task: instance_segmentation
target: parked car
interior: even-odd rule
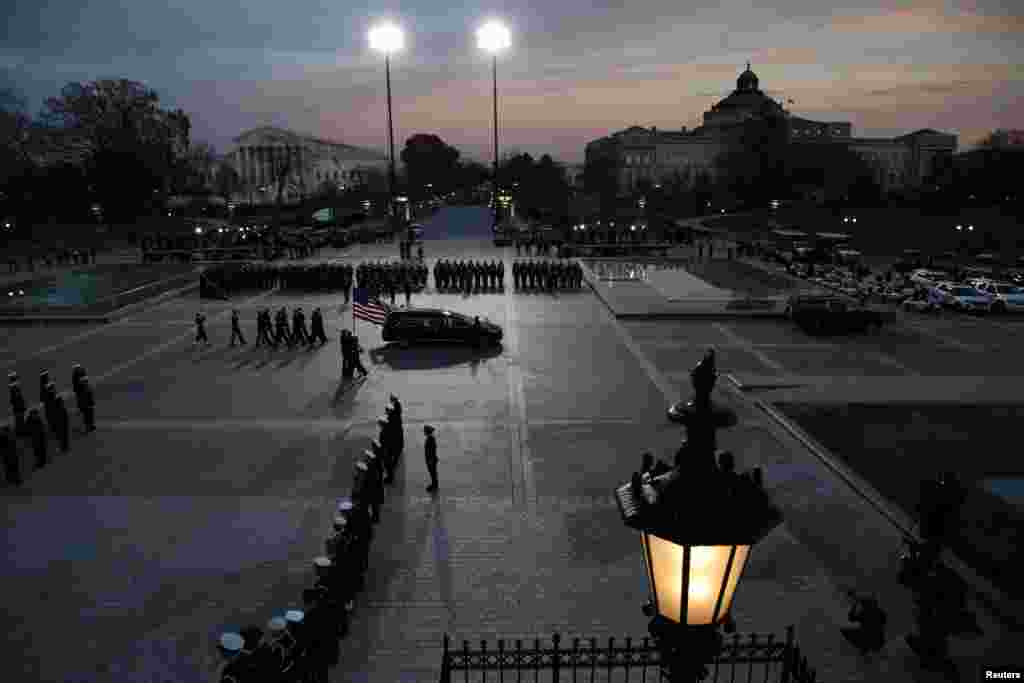
[[[865,307],[852,298],[838,296],[831,294],[798,294],[790,297],[785,308],[785,314],[804,330],[813,333],[847,332],[864,331],[871,329],[879,330],[883,322],[881,314]]]
[[[965,286],[961,286],[950,287],[945,294],[945,305],[959,311],[969,311],[988,312],[994,300],[992,296],[973,287]]]
[[[1010,283],[994,282],[983,285],[980,289],[986,294],[993,298],[989,310],[994,313],[1016,312],[1024,311],[1024,287]]]
[[[915,283],[930,287],[934,286],[940,282],[948,280],[949,276],[946,272],[934,270],[918,269],[911,274],[910,280]]]
[[[408,344],[416,342],[435,342],[439,341],[480,344],[496,344],[501,341],[503,334],[501,327],[481,317],[477,326],[473,318],[443,309],[411,309],[393,309],[387,315],[382,332],[382,337],[385,342],[397,342]]]

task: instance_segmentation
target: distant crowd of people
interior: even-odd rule
[[[71,420],[63,399],[47,371],[42,371],[39,380],[39,391],[42,413],[38,407],[28,407],[17,372],[9,372],[9,391],[11,410],[14,417],[14,426],[4,425],[0,430],[0,451],[8,483],[19,487],[23,482],[21,448],[20,437],[28,441],[35,460],[34,467],[37,471],[49,463],[49,433],[59,446],[61,452],[67,453],[70,449]],[[82,419],[83,433],[95,432],[95,400],[87,374],[80,364],[75,364],[72,369],[71,382],[78,409]]]
[[[313,558],[313,585],[302,591],[301,608],[293,607],[270,619],[265,628],[253,625],[220,636],[218,648],[225,661],[219,679],[221,683],[248,683],[285,680],[306,683],[326,683],[331,670],[340,660],[340,640],[347,635],[358,595],[364,590],[369,563],[369,553],[375,533],[374,524],[379,522],[387,485],[393,482],[395,470],[404,451],[404,431],[402,419],[402,405],[396,396],[390,395],[384,417],[378,418],[379,434],[355,460],[353,482],[350,496],[339,500],[333,512],[332,531],[324,541],[324,554]],[[424,426],[424,455],[431,481],[427,489],[431,493],[438,491],[437,470],[438,458],[433,426]]]
[[[435,263],[433,271],[435,286],[438,291],[458,291],[470,293],[475,292],[500,290],[504,289],[504,264],[497,261],[486,262],[470,261],[450,261],[442,259]]]
[[[516,261],[513,265],[513,278],[516,289],[539,289],[549,291],[557,289],[578,289],[582,287],[583,275],[581,266],[577,263],[570,263],[542,261]]]

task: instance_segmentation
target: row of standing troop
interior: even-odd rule
[[[324,554],[313,559],[314,584],[302,591],[302,609],[293,608],[269,620],[266,629],[254,625],[220,636],[219,651],[226,661],[220,677],[221,683],[249,683],[284,680],[299,683],[324,683],[340,658],[340,640],[347,635],[356,597],[365,587],[375,523],[380,522],[380,505],[384,496],[385,485],[392,482],[395,468],[404,448],[401,402],[392,394],[384,418],[379,419],[380,434],[356,462],[355,475],[350,497],[340,499],[334,512],[331,534],[324,540]],[[436,490],[436,446],[433,442],[433,427],[425,426],[426,452],[433,483],[432,490]]]
[[[62,396],[51,379],[48,371],[42,371],[39,380],[39,391],[42,414],[38,407],[28,408],[17,372],[9,372],[9,394],[12,413],[14,417],[14,429],[7,425],[0,429],[0,446],[7,482],[20,487],[23,481],[18,437],[25,437],[30,441],[35,461],[35,470],[43,467],[49,462],[48,430],[65,454],[70,450],[70,418]],[[80,364],[74,364],[72,371],[72,386],[83,425],[83,433],[95,432],[94,395],[87,374]]]

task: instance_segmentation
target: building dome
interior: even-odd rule
[[[737,90],[745,92],[748,91],[757,91],[759,82],[757,76],[750,69],[750,65],[748,61],[747,68],[739,77],[737,81]]]

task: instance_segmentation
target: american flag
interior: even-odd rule
[[[354,289],[353,298],[353,314],[356,319],[361,319],[379,325],[383,325],[387,316],[388,308],[377,300],[371,300],[369,296],[369,291],[365,288],[358,287]]]

